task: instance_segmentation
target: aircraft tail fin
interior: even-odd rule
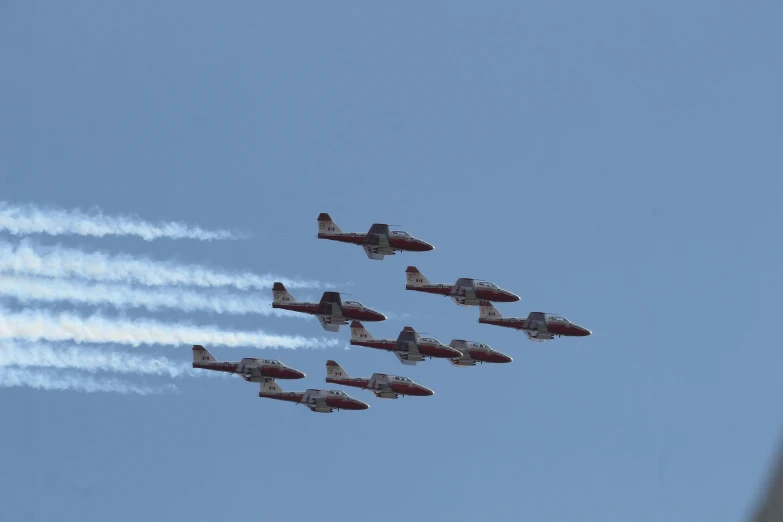
[[[260,383],[260,392],[267,394],[276,394],[283,393],[284,391],[277,382],[273,379],[269,379],[264,381]]]
[[[361,340],[374,339],[373,335],[365,328],[361,322],[357,321],[353,321],[350,326],[351,328],[351,340],[359,341]]]
[[[406,269],[407,285],[412,286],[418,286],[423,285],[430,284],[430,281],[414,266],[408,266]]]
[[[296,298],[289,292],[281,282],[275,282],[273,285],[273,303],[280,304],[290,304],[296,302]]]
[[[496,319],[504,317],[494,306],[491,302],[483,300],[479,302],[480,314],[480,319]]]
[[[200,345],[193,345],[192,352],[193,350],[193,363],[200,363],[219,362],[207,349]]]
[[[320,234],[327,235],[343,233],[342,229],[337,225],[327,213],[320,213],[317,219],[318,223],[318,233]]]
[[[336,361],[332,360],[328,360],[326,364],[326,368],[327,376],[326,380],[337,378],[349,378],[350,376]]]

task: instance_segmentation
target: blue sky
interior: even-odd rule
[[[374,335],[394,336],[407,324],[442,340],[469,337],[513,356],[513,364],[459,369],[436,359],[409,369],[390,354],[359,348],[276,350],[209,347],[217,357],[273,356],[309,375],[285,388],[323,387],[325,360],[335,358],[350,374],[399,373],[435,390],[435,396],[386,401],[345,388],[372,406],[368,411],[316,415],[300,407],[257,398],[258,385],[223,379],[123,376],[134,383],[176,384],[182,393],[147,396],[1,388],[0,516],[3,520],[132,521],[151,518],[188,522],[247,516],[272,520],[421,519],[453,520],[646,521],[742,520],[751,506],[781,432],[779,317],[783,143],[779,24],[783,11],[779,2],[456,2],[280,5],[256,2],[31,2],[0,5],[0,99],[0,193],[2,201],[85,208],[250,232],[250,241],[211,241],[35,236],[39,243],[340,283],[367,305],[412,317],[369,326]],[[477,324],[478,310],[458,308],[447,300],[404,291],[404,268],[416,264],[432,280],[484,277],[522,296],[521,302],[498,307],[508,316],[537,311],[560,313],[593,331],[592,337],[533,344],[523,334]],[[327,211],[344,230],[365,230],[373,222],[395,223],[436,246],[436,251],[369,261],[359,249],[315,239],[317,214]],[[321,337],[319,324],[292,318],[104,308],[103,315],[218,326],[224,329]],[[190,344],[175,347],[111,348],[190,362]],[[41,308],[90,315],[96,308],[66,303],[25,305],[4,299],[6,309]]]

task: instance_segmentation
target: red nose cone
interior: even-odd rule
[[[416,251],[429,251],[434,250],[434,246],[424,241],[420,240],[419,240],[413,244],[413,249]]]
[[[504,296],[504,302],[516,302],[520,300],[520,297],[510,292],[506,292]]]
[[[351,409],[360,410],[365,410],[369,408],[369,405],[361,401],[355,400],[354,401],[353,408]]]
[[[290,376],[289,378],[294,379],[299,379],[307,377],[305,376],[307,375],[302,372],[297,370],[291,369],[288,372]]]

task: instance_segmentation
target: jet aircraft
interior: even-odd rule
[[[426,357],[445,358],[450,359],[463,356],[460,351],[444,344],[433,338],[423,338],[410,326],[405,326],[396,339],[377,339],[358,321],[353,321],[351,325],[351,337],[350,344],[385,350],[394,352],[402,364],[414,365],[418,362],[424,361]]]
[[[476,362],[483,363],[507,363],[512,362],[512,357],[494,350],[486,344],[463,340],[455,340],[451,341],[450,346],[458,350],[462,353],[462,357],[451,359],[451,364],[458,367],[476,366]]]
[[[364,410],[369,408],[369,405],[357,399],[351,397],[339,390],[330,390],[308,389],[304,391],[290,392],[285,392],[275,380],[262,382],[260,386],[259,397],[285,401],[307,406],[311,411],[321,413],[330,413],[335,410]]]
[[[478,322],[484,324],[488,324],[520,330],[524,330],[529,339],[536,341],[552,340],[555,336],[591,336],[591,331],[570,321],[562,316],[540,312],[530,312],[527,318],[518,318],[504,317],[489,301],[483,301],[480,305],[480,316]]]
[[[364,306],[360,301],[342,301],[339,293],[327,291],[323,293],[320,303],[298,302],[287,290],[281,282],[274,282],[273,287],[273,307],[317,316],[323,328],[328,331],[335,332],[339,331],[340,326],[348,324],[348,320],[381,321],[386,319],[385,315]]]
[[[218,361],[210,352],[200,345],[194,345],[192,349],[193,353],[193,360],[192,367],[201,369],[231,373],[239,375],[248,382],[262,382],[274,379],[300,379],[306,377],[304,373],[289,367],[277,360],[249,358],[243,358],[240,362],[228,361]]]
[[[499,302],[515,302],[520,300],[519,296],[507,290],[502,289],[493,283],[486,281],[469,278],[459,278],[455,284],[433,284],[414,266],[408,266],[406,270],[406,290],[415,291],[446,296],[451,298],[457,305],[466,306],[476,306],[483,300]]]
[[[318,217],[318,238],[330,240],[357,245],[363,248],[368,258],[374,260],[383,260],[386,255],[394,255],[398,252],[406,251],[417,252],[430,251],[434,249],[432,245],[401,230],[390,231],[389,224],[374,223],[366,233],[344,232],[332,219],[327,213],[321,213]]]
[[[380,373],[373,373],[370,378],[362,377],[351,377],[335,360],[328,360],[326,364],[327,375],[325,381],[330,383],[359,388],[371,391],[376,397],[384,399],[396,399],[400,396],[431,396],[434,392],[406,377],[396,376]]]

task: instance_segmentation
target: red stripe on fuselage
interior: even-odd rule
[[[410,290],[439,295],[449,295],[453,287],[449,285],[442,285],[442,287],[432,286],[422,286],[406,285],[406,290]]]
[[[349,232],[344,234],[338,235],[330,235],[319,233],[318,236],[319,239],[324,239],[353,244],[362,244],[366,238],[366,234],[361,234],[357,233],[352,237]]]
[[[193,368],[209,370],[215,371],[230,372],[236,372],[239,364],[207,363],[196,363],[194,362],[192,366]]]
[[[393,350],[397,341],[375,339],[377,340],[369,340],[359,341],[351,339],[349,344],[354,345],[363,346],[373,348],[389,350]]]
[[[272,307],[275,308],[304,313],[313,314],[317,313],[318,309],[318,304],[314,304],[310,303],[306,304],[304,303],[300,303],[282,304],[273,302]]]
[[[354,387],[366,389],[369,384],[369,379],[361,379],[357,380],[353,379],[341,379],[327,378],[325,382],[331,383]]]
[[[303,395],[302,393],[293,392],[275,393],[269,393],[259,392],[259,397],[268,398],[272,399],[285,401],[290,402],[301,402]]]

